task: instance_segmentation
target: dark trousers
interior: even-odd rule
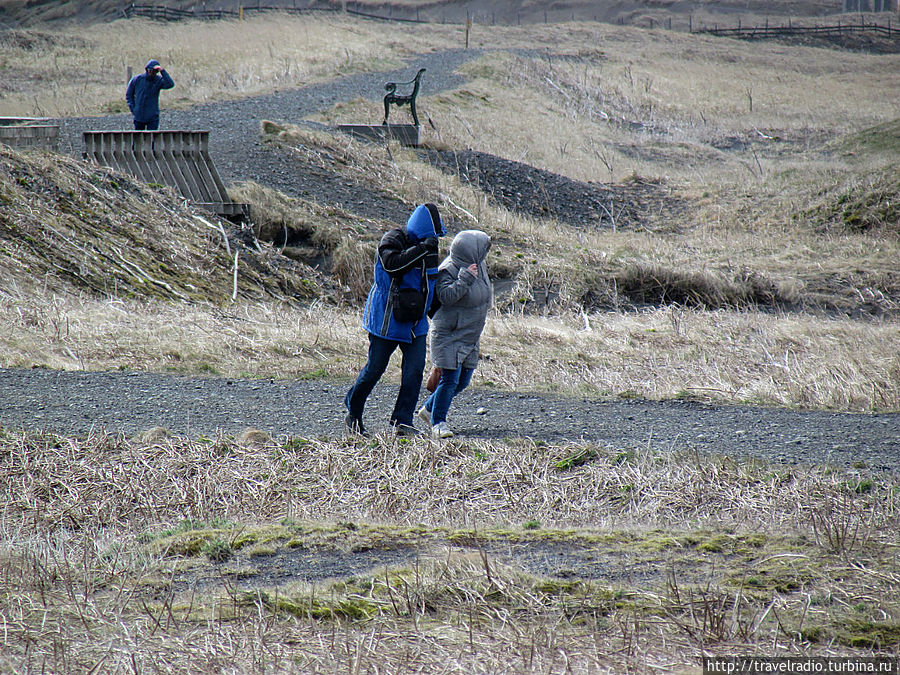
[[[383,374],[394,351],[399,347],[402,355],[401,370],[401,382],[395,406],[390,419],[391,424],[401,424],[412,425],[413,416],[421,387],[425,363],[427,335],[416,337],[409,343],[381,338],[370,333],[367,363],[346,395],[344,403],[351,416],[361,419],[367,398]]]
[[[159,117],[155,117],[150,120],[144,121],[139,121],[134,118],[134,126],[135,130],[158,130],[159,126]]]

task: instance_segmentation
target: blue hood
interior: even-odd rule
[[[406,225],[406,232],[412,238],[416,240],[423,240],[429,237],[439,237],[447,234],[437,207],[433,204],[418,205],[409,218]]]
[[[149,70],[155,67],[160,65],[160,64],[157,60],[153,59],[152,59],[147,62],[147,63],[145,67],[145,70]]]

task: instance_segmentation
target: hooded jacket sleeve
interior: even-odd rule
[[[432,253],[422,242],[411,243],[405,233],[399,228],[386,233],[382,238],[378,248],[378,254],[385,271],[391,276],[401,275],[413,268],[421,265],[423,260],[428,264],[430,257],[437,258],[436,252]]]
[[[442,306],[452,306],[468,293],[470,287],[476,278],[467,268],[463,268],[459,269],[457,274],[454,278],[453,272],[457,269],[452,266],[449,268],[442,269],[438,275],[435,288],[435,294]]]
[[[175,85],[174,81],[164,68],[162,69],[159,74],[162,79],[162,81],[160,85],[160,89],[172,89]]]

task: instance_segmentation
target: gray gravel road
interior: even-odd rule
[[[694,402],[629,400],[583,400],[472,388],[461,396],[451,412],[451,425],[461,436],[481,438],[529,437],[549,441],[586,440],[616,449],[693,450],[739,456],[752,456],[793,464],[828,464],[848,466],[861,461],[871,468],[895,471],[900,467],[900,414],[858,414],[796,411],[739,406],[713,406]],[[132,435],[158,425],[188,438],[221,432],[234,435],[251,426],[275,436],[338,436],[344,434],[342,400],[349,383],[337,381],[248,380],[121,372],[69,372],[44,369],[0,369],[0,426],[81,435],[98,428]],[[394,384],[380,383],[372,394],[364,418],[371,432],[385,431],[396,392]]]

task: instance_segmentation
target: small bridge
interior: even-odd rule
[[[84,158],[129,174],[145,182],[171,186],[192,203],[231,220],[249,220],[249,205],[230,201],[223,183],[208,153],[208,131],[127,131],[84,131]]]

